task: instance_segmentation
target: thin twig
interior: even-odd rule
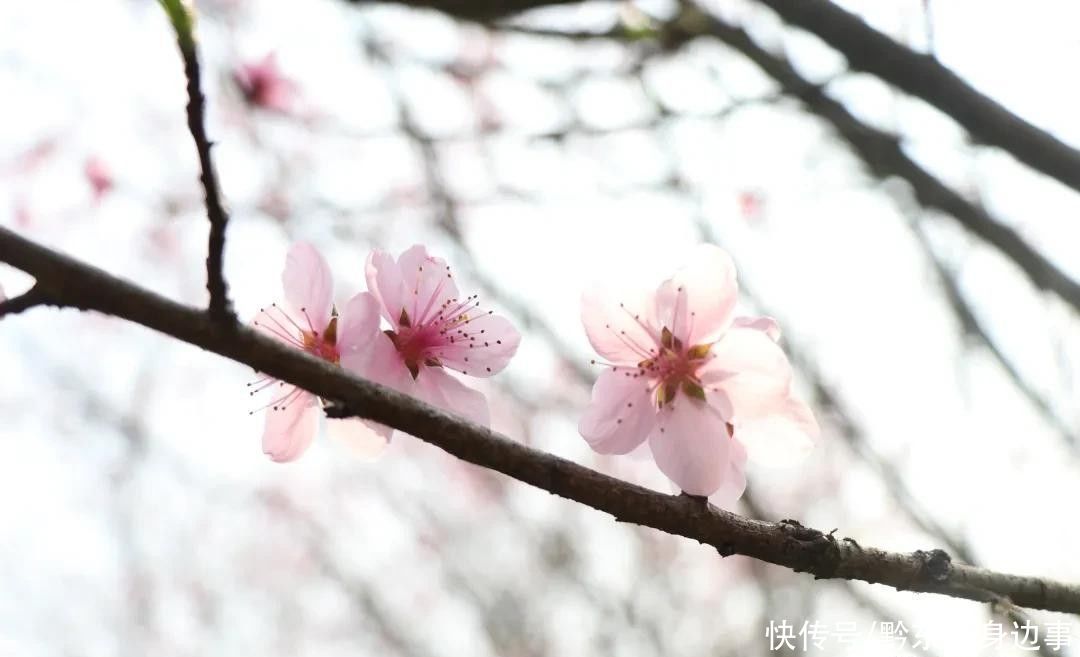
[[[166,9],[177,35],[178,46],[183,59],[187,83],[186,87],[188,98],[186,109],[188,126],[196,147],[200,166],[200,180],[204,190],[206,208],[210,227],[206,262],[209,299],[208,310],[211,317],[218,321],[229,322],[235,318],[228,296],[227,286],[223,271],[223,257],[228,214],[224,207],[211,155],[212,143],[207,135],[205,127],[205,98],[201,90],[201,69],[194,34],[193,18],[188,7],[180,0],[161,0]]]

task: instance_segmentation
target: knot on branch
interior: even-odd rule
[[[53,297],[40,285],[40,284],[35,283],[27,292],[9,299],[0,299],[0,317],[17,314],[35,307],[45,305],[60,308],[70,304],[65,304]]]
[[[334,419],[341,419],[354,417],[356,414],[344,403],[335,401],[331,401],[326,404],[323,409],[327,418]]]
[[[952,566],[950,555],[941,549],[934,549],[929,551],[916,550],[913,555],[920,563],[920,572],[921,576],[931,581],[939,583],[947,580],[951,572]]]
[[[791,566],[796,572],[811,572],[817,579],[826,579],[834,577],[841,560],[841,552],[836,539],[832,532],[828,533],[802,525],[798,520],[784,519],[778,523],[778,528],[785,537],[784,550],[794,557],[795,565]]]

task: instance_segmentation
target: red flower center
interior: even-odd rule
[[[656,391],[657,406],[661,407],[672,402],[680,390],[690,397],[705,400],[704,388],[696,374],[697,370],[709,357],[711,345],[696,345],[688,348],[665,326],[661,333],[661,352],[652,358],[640,362],[638,366],[644,374],[660,381]]]

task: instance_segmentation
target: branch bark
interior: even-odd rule
[[[403,4],[417,8],[433,9],[458,18],[479,22],[488,22],[539,7],[567,4],[579,4],[584,0],[404,0],[345,0],[351,4],[360,6],[376,4]]]
[[[978,141],[1001,148],[1029,166],[1080,192],[1080,151],[1013,113],[996,101],[979,91],[932,56],[914,51],[872,28],[857,16],[827,0],[756,0],[777,13],[784,21],[813,33],[845,56],[851,68],[873,74],[896,87],[929,103],[950,116]],[[577,4],[582,0],[378,0],[384,2],[437,10],[461,19],[487,23],[532,9],[556,5]],[[369,4],[371,0],[346,0],[355,5]]]
[[[11,298],[0,300],[0,318],[9,315],[17,314],[34,307],[53,303],[48,296],[38,285],[34,285],[31,289],[20,295]]]
[[[649,527],[711,545],[723,556],[740,554],[824,578],[856,579],[888,585],[900,590],[922,591],[985,602],[1006,599],[1018,605],[1080,614],[1080,586],[1047,579],[1004,574],[955,562],[942,550],[896,553],[869,547],[786,520],[776,523],[753,520],[711,507],[704,499],[660,494],[529,447],[382,386],[354,377],[343,369],[286,346],[235,323],[221,323],[203,311],[186,307],[21,237],[9,229],[0,227],[0,260],[36,277],[37,283],[55,302],[120,317],[247,365],[269,375],[301,387],[333,403],[334,416],[358,416],[375,420],[420,438],[457,457],[614,516],[617,520]]]
[[[1053,292],[1074,309],[1080,313],[1080,285],[1031,246],[1014,230],[956,192],[905,154],[896,136],[877,129],[860,121],[839,102],[829,97],[823,89],[802,77],[787,60],[762,48],[744,31],[691,5],[683,11],[688,12],[676,27],[686,32],[677,39],[711,35],[743,54],[777,82],[787,93],[801,101],[806,108],[828,122],[866,164],[873,174],[883,179],[895,176],[905,180],[912,188],[917,199],[923,206],[944,212],[956,219],[968,230],[996,248],[1017,265],[1036,288]]]
[[[223,255],[228,214],[225,210],[211,155],[212,142],[208,138],[205,127],[205,98],[201,90],[201,69],[194,37],[194,23],[188,8],[181,2],[162,0],[177,35],[177,41],[184,65],[188,102],[186,107],[187,123],[195,144],[200,166],[200,180],[204,190],[206,208],[210,226],[206,264],[209,299],[208,309],[210,316],[219,321],[230,322],[235,319],[227,293],[227,286],[223,272]]]
[[[1022,119],[991,98],[980,92],[931,56],[914,51],[867,25],[863,20],[828,0],[756,0],[778,13],[784,21],[813,33],[845,56],[851,68],[873,74],[902,90],[929,103],[950,116],[962,126],[978,141],[1001,148],[1029,166],[1080,192],[1080,151],[1062,142],[1048,132]]]

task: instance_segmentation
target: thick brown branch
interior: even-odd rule
[[[223,256],[228,215],[224,207],[211,155],[212,142],[208,138],[205,127],[205,98],[201,90],[201,69],[194,40],[188,35],[178,34],[178,45],[183,59],[187,83],[188,102],[186,108],[188,126],[196,147],[201,171],[200,178],[204,190],[206,207],[210,226],[206,264],[209,299],[208,309],[211,316],[218,320],[228,321],[233,319],[234,315],[228,298],[227,287],[223,272]]]
[[[1076,310],[1080,312],[1080,284],[1073,280],[1030,245],[1014,230],[946,185],[905,154],[897,138],[860,121],[839,102],[829,97],[820,86],[808,82],[783,58],[769,52],[753,41],[746,32],[710,15],[706,15],[695,9],[688,9],[695,14],[679,24],[692,32],[687,37],[699,34],[711,34],[743,54],[777,82],[786,92],[800,100],[810,111],[829,122],[876,176],[883,178],[896,176],[910,184],[918,201],[924,206],[947,213],[960,222],[965,228],[996,248],[1016,264],[1036,287],[1054,292]]]
[[[698,498],[665,495],[607,476],[566,460],[536,450],[396,392],[355,377],[344,370],[236,324],[224,324],[195,309],[189,308],[36,244],[0,226],[0,260],[35,276],[38,285],[56,302],[118,316],[247,365],[337,403],[337,414],[367,417],[423,439],[457,457],[614,516],[618,520],[690,538],[713,547],[722,555],[741,554],[823,578],[858,579],[906,590],[931,592],[986,602],[1002,597],[1022,606],[1080,613],[1080,586],[1043,579],[1003,574],[954,562],[942,551],[895,553],[867,547],[788,521],[762,522],[715,509]]]
[[[931,56],[913,51],[872,28],[857,16],[827,0],[756,0],[777,12],[785,21],[811,32],[844,55],[852,68],[870,73],[908,93],[920,98],[946,113],[971,133],[976,140],[1004,149],[1022,162],[1080,192],[1080,152],[1048,133],[1010,112],[1000,104],[977,90]]]
[[[40,286],[36,285],[29,290],[21,295],[0,301],[0,318],[9,315],[17,314],[34,307],[41,305],[53,304],[58,305],[51,301]]]
[[[480,22],[488,22],[539,7],[566,4],[578,4],[584,0],[345,0],[351,4],[359,6],[395,3],[420,8],[433,9],[449,15],[468,20]]]

